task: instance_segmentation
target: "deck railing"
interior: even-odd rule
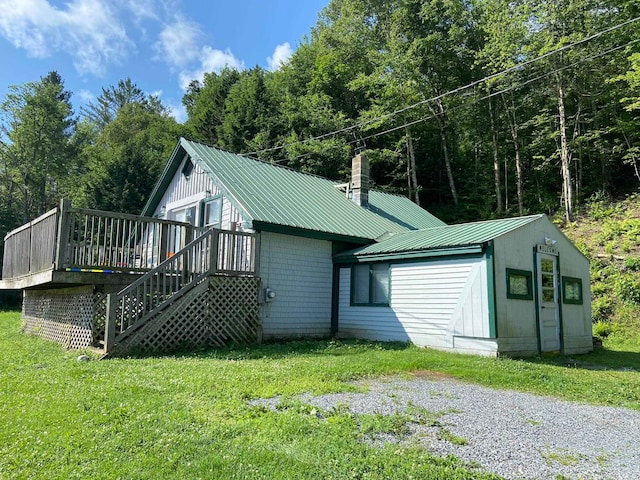
[[[218,274],[251,275],[256,274],[257,260],[256,252],[257,238],[254,233],[227,231],[212,229],[206,231],[178,252],[117,293],[107,295],[107,307],[105,337],[105,352],[109,352],[115,343],[119,343],[169,303],[176,300],[209,274]]]
[[[4,257],[2,278],[6,280],[52,270],[82,271],[87,270],[134,272],[147,272],[175,254],[203,231],[186,223],[139,216],[71,207],[70,202],[64,199],[59,207],[8,233],[5,237]],[[220,246],[216,270],[223,272],[237,272],[241,274],[255,271],[255,256],[247,254],[254,240],[251,234],[239,232],[220,233]]]
[[[56,208],[44,214],[30,222],[8,233],[5,237],[2,277],[6,279],[14,278],[33,273],[37,273],[54,268],[56,249],[56,238],[58,222],[58,209]]]

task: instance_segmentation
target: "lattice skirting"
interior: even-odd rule
[[[56,342],[70,349],[82,349],[93,345],[93,309],[94,297],[91,286],[53,290],[24,290],[22,316],[25,332],[37,335]]]
[[[261,339],[261,326],[259,301],[260,279],[252,277],[236,277],[214,276],[205,280],[153,318],[122,342],[116,344],[109,356],[125,356],[134,353],[161,353],[175,351],[182,351],[234,344],[245,344],[258,343]]]

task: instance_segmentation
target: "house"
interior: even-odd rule
[[[140,216],[126,221],[148,223],[114,233],[106,226],[92,235],[84,235],[89,220],[74,220],[78,225],[69,230],[62,205],[57,211],[57,232],[68,232],[54,242],[54,265],[46,271],[4,275],[0,287],[25,288],[23,315],[41,326],[47,305],[73,284],[91,298],[85,299],[85,329],[104,324],[103,347],[108,354],[126,354],[137,349],[155,351],[193,345],[217,345],[231,342],[281,338],[336,336],[413,342],[417,345],[485,355],[531,355],[547,351],[582,353],[592,349],[588,261],[544,214],[449,226],[406,198],[369,189],[369,167],[365,156],[355,156],[351,182],[343,184],[228,152],[181,138]],[[20,228],[6,236],[5,263],[15,252]],[[104,281],[117,279],[122,283],[110,288]],[[94,266],[108,256],[107,269]],[[93,213],[65,207],[76,215]],[[38,308],[28,301],[36,297]]]

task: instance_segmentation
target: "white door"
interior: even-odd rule
[[[540,338],[541,352],[560,351],[560,346],[559,297],[559,286],[557,270],[557,256],[538,253],[537,259],[538,265],[538,298]]]

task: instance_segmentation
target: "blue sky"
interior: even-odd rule
[[[80,106],[100,94],[101,88],[117,84],[118,80],[129,77],[145,92],[159,95],[164,104],[171,108],[178,121],[186,118],[180,102],[190,79],[201,78],[205,71],[218,71],[226,65],[244,69],[259,65],[265,68],[275,69],[288,58],[316,22],[318,14],[329,0],[234,0],[229,1],[155,0],[0,0],[0,100],[4,100],[10,86],[38,80],[52,70],[58,71],[73,94],[72,100],[77,113]]]

